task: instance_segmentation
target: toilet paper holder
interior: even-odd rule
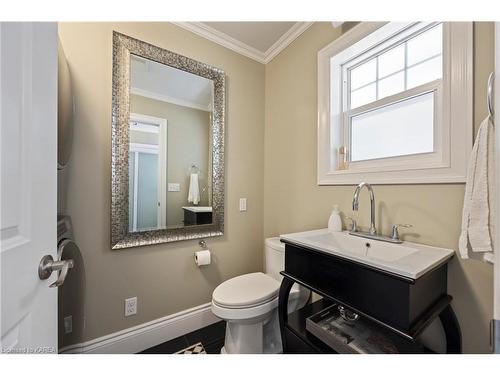
[[[210,251],[207,246],[206,242],[204,240],[200,240],[202,241],[199,241],[199,245],[201,248],[201,250],[195,252],[194,257],[195,262],[198,267],[207,266],[211,264],[211,255]]]

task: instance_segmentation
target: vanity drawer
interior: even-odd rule
[[[362,314],[403,332],[409,335],[413,334],[415,323],[440,299],[446,295],[447,285],[447,268],[446,263],[415,280],[396,275],[329,254],[306,248],[286,243],[285,254],[285,273],[300,282],[323,295],[331,298]]]

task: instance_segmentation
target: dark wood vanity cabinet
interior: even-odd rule
[[[410,340],[416,340],[422,331],[437,317],[441,318],[446,335],[448,352],[461,352],[461,339],[459,327],[450,304],[452,298],[447,293],[447,264],[445,263],[425,274],[416,280],[397,275],[340,257],[285,242],[285,270],[281,273],[284,277],[280,291],[280,325],[285,353],[291,334],[297,336],[297,329],[289,330],[287,306],[289,288],[296,282],[328,299],[344,306],[349,309],[389,330]]]
[[[184,225],[189,226],[195,225],[210,224],[212,223],[212,212],[195,212],[190,210],[184,209]]]

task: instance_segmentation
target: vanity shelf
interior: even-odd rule
[[[383,328],[408,340],[416,343],[419,336],[429,324],[439,317],[442,323],[446,336],[448,353],[461,353],[461,335],[457,320],[450,304],[452,297],[446,294],[447,267],[446,262],[416,279],[401,276],[337,256],[283,241],[285,245],[285,270],[281,273],[284,277],[280,288],[279,307],[280,328],[282,333],[284,352],[287,353],[290,333],[297,336],[297,330],[290,328],[287,307],[288,295],[293,284],[297,283],[340,305],[353,311]]]
[[[311,354],[326,353],[335,354],[336,352],[331,348],[306,330],[306,319],[311,316],[323,310],[333,304],[333,302],[327,299],[323,298],[300,309],[291,313],[287,317],[287,321],[285,324],[285,336],[283,341],[286,341],[287,347],[286,353],[301,354]]]
[[[294,354],[336,354],[336,351],[309,332],[306,328],[306,319],[332,306],[336,302],[323,298],[289,314],[285,325],[286,345],[287,349],[285,353]],[[376,330],[381,334],[388,336],[397,343],[397,347],[400,354],[429,354],[433,352],[419,343],[407,340],[393,333],[382,327]]]

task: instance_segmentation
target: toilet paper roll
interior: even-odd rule
[[[206,249],[207,250],[203,250],[195,252],[194,256],[195,260],[195,262],[199,267],[209,265],[211,262],[211,255],[210,250]]]

